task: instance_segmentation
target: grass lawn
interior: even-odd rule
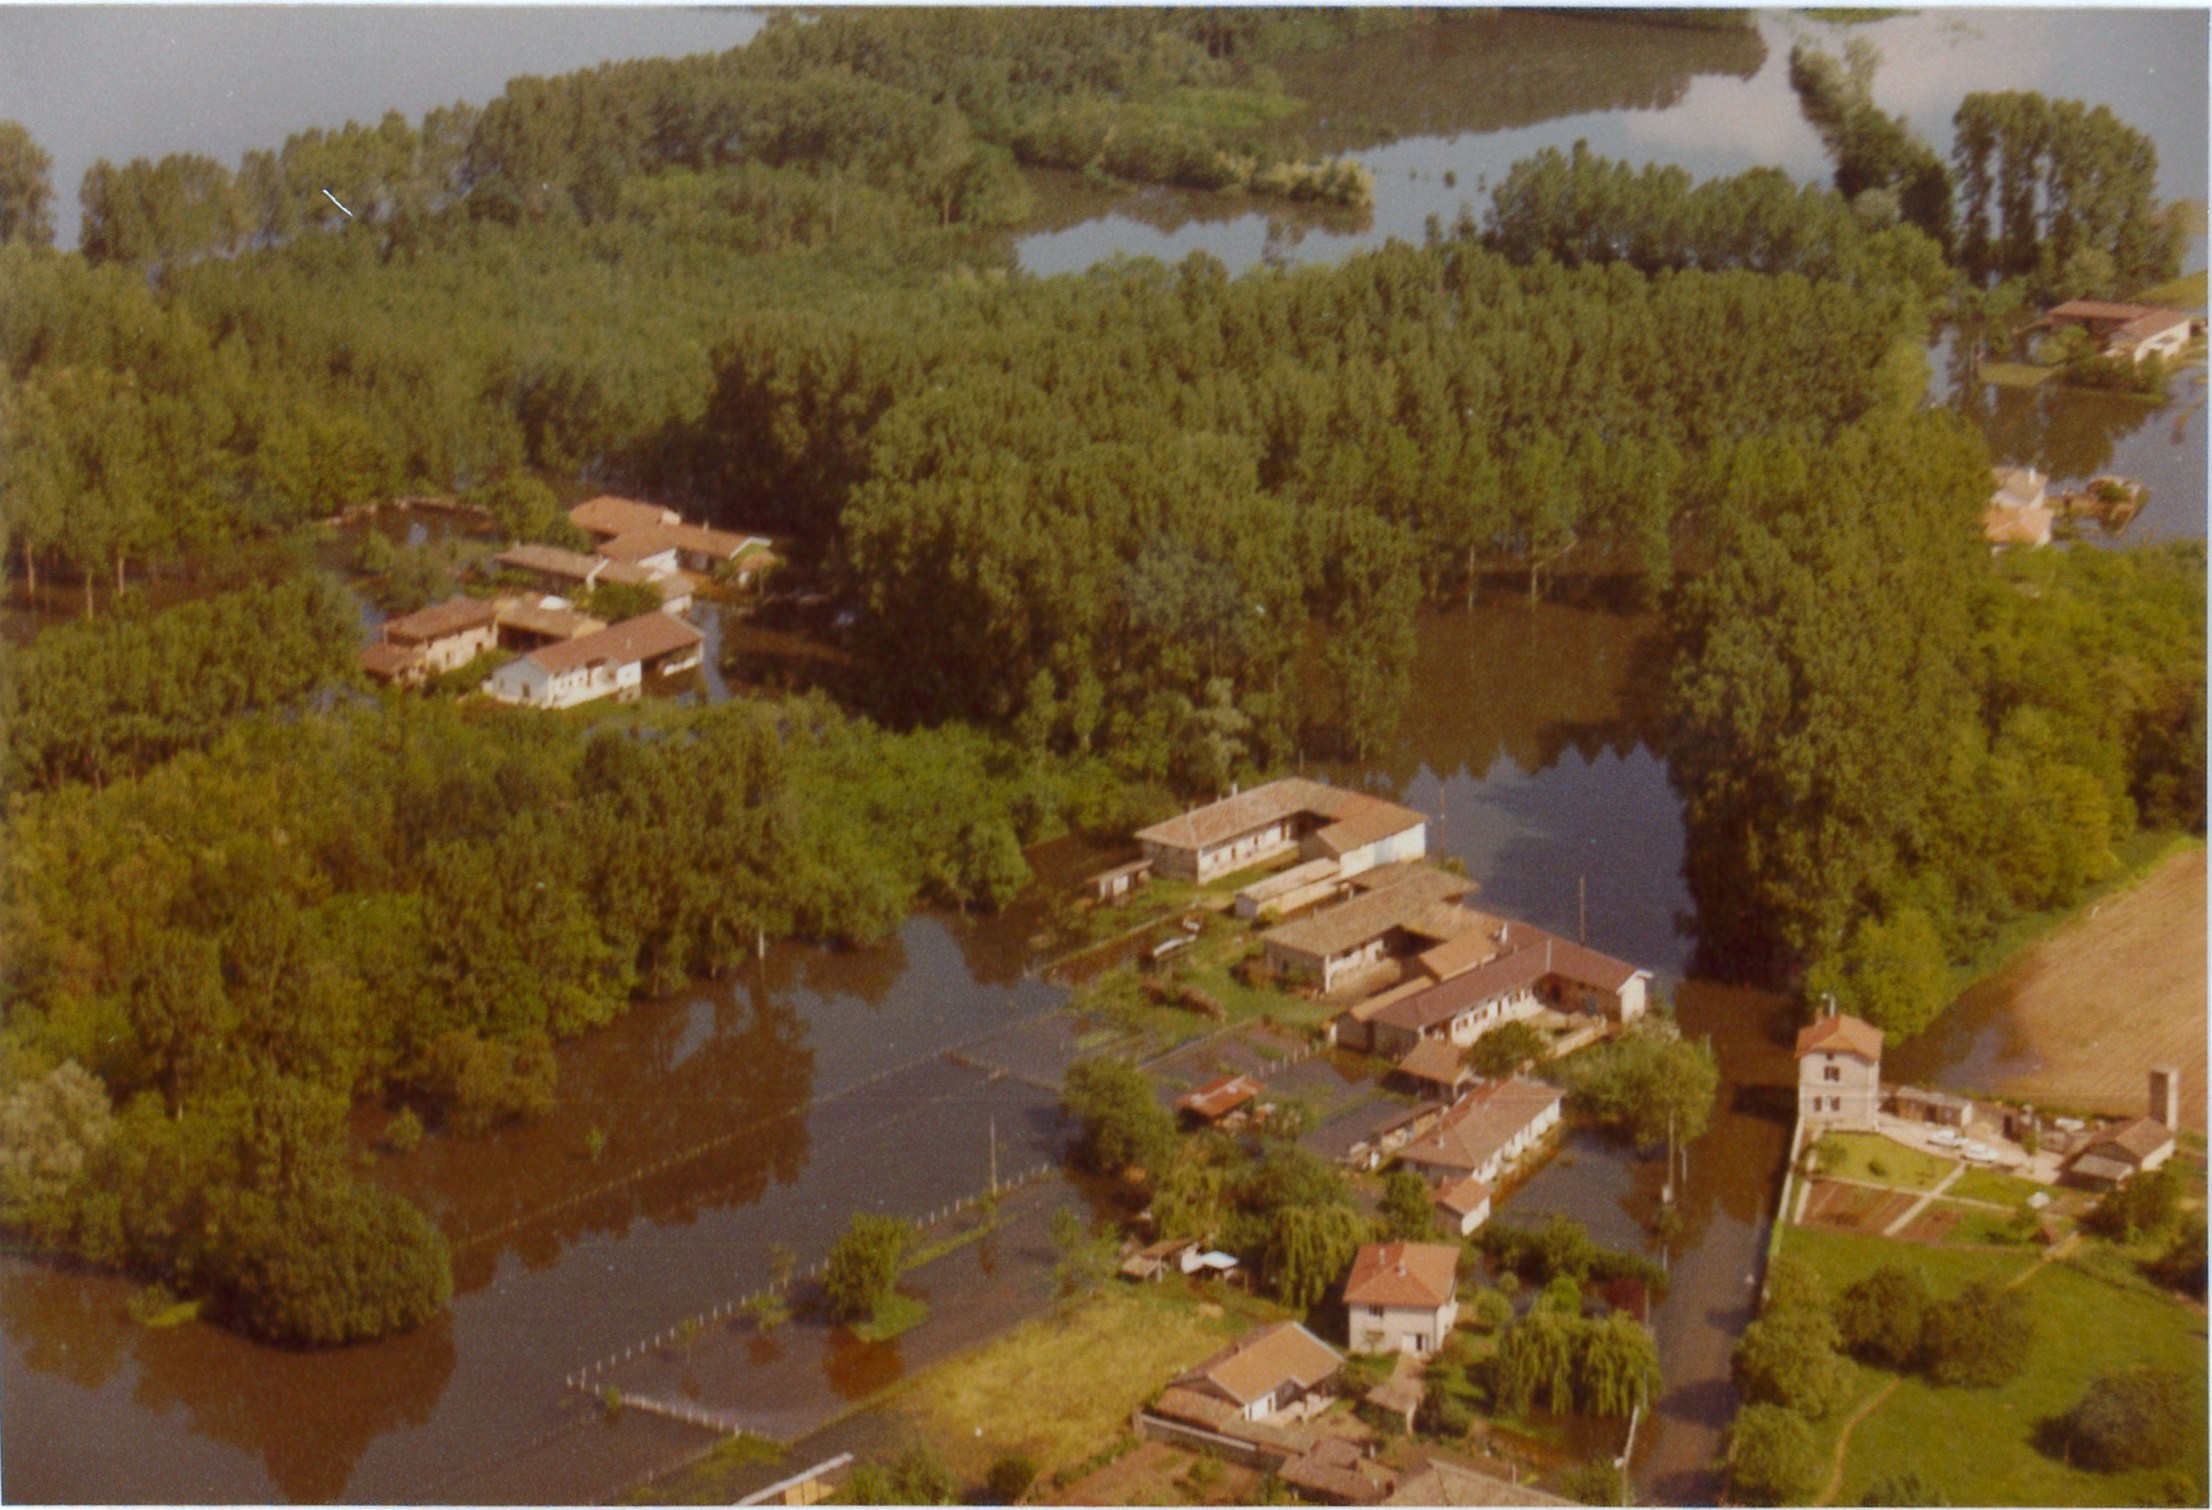
[[[1832,1162],[1822,1164],[1826,1171],[1837,1178],[1892,1186],[1903,1190],[1922,1191],[1934,1188],[1955,1166],[1955,1162],[1900,1144],[1878,1134],[1834,1132],[1822,1137],[1818,1146]]]
[[[849,1329],[855,1337],[864,1342],[886,1341],[914,1328],[925,1321],[930,1311],[927,1303],[918,1298],[902,1294],[894,1294],[876,1307],[870,1319],[866,1322],[850,1324]]]
[[[1061,1312],[1033,1320],[972,1353],[937,1368],[914,1383],[896,1406],[943,1448],[949,1464],[966,1479],[980,1480],[993,1461],[1015,1452],[1032,1458],[1043,1477],[1084,1464],[1126,1431],[1130,1413],[1175,1376],[1209,1356],[1272,1308],[1225,1294],[1210,1306],[1174,1280],[1139,1287],[1113,1282]]]
[[[2032,1181],[1986,1169],[1970,1169],[1946,1192],[1950,1196],[1965,1200],[1977,1200],[2015,1207],[2025,1204],[2032,1195],[2040,1193],[2056,1198],[2058,1192]]]
[[[1790,1228],[1783,1250],[1812,1264],[1833,1293],[1887,1262],[1917,1269],[1941,1296],[1976,1278],[2012,1279],[2035,1270],[2024,1286],[2033,1306],[2036,1334],[2029,1366],[2018,1380],[1996,1389],[1939,1388],[1908,1376],[1854,1431],[1836,1504],[1855,1505],[1883,1478],[1917,1469],[1953,1504],[2125,1505],[2155,1502],[2166,1471],[2105,1475],[2074,1469],[2034,1448],[2037,1423],[2068,1411],[2098,1373],[2138,1363],[2177,1369],[2193,1380],[2200,1416],[2205,1406],[2206,1337],[2203,1317],[2133,1275],[2124,1258],[2096,1251],[2089,1267],[2063,1261],[2036,1267],[2036,1253],[2026,1248],[1930,1248],[1863,1236]],[[1843,1423],[1893,1376],[1855,1365],[1853,1396],[1835,1416],[1814,1426],[1821,1451],[1831,1456]],[[2185,1467],[2203,1485],[2208,1467],[2202,1447]]]
[[[2206,308],[2207,302],[2207,274],[2204,269],[2139,291],[2128,301],[2186,311]]]
[[[2058,373],[2058,368],[2031,364],[2003,361],[1983,361],[1978,370],[1983,381],[2001,386],[2017,388],[2034,388]]]

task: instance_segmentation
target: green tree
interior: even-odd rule
[[[2085,1225],[2095,1232],[2121,1242],[2132,1242],[2144,1236],[2161,1233],[2171,1227],[2179,1211],[2182,1178],[2169,1162],[2155,1170],[2137,1173],[2109,1192],[2085,1218]]]
[[[1584,1413],[1600,1417],[1625,1418],[1639,1408],[1648,1408],[1661,1392],[1662,1383],[1656,1338],[1649,1328],[1634,1318],[1618,1311],[1586,1324],[1577,1365],[1576,1398]]]
[[[52,213],[51,158],[20,123],[0,119],[0,242],[25,242],[37,246],[50,246],[53,240],[54,226]]]
[[[2070,1458],[2089,1468],[2107,1472],[2164,1466],[2179,1461],[2202,1434],[2189,1379],[2175,1370],[2136,1366],[2098,1375],[2063,1421],[2063,1434]]]
[[[1843,1291],[1836,1308],[1836,1319],[1842,1345],[1855,1356],[1868,1363],[1899,1371],[1911,1369],[1920,1360],[1928,1315],[1935,1301],[1917,1270],[1885,1264]]]
[[[1920,908],[1900,907],[1892,918],[1863,918],[1853,929],[1839,958],[1823,964],[1808,976],[1806,991],[1813,996],[1832,993],[1841,1004],[1899,1040],[1917,1035],[1950,1003],[1950,974],[1943,941],[1930,917]]]
[[[1804,1308],[1770,1310],[1746,1328],[1732,1355],[1732,1373],[1739,1395],[1748,1402],[1783,1406],[1811,1420],[1823,1419],[1846,1399],[1851,1381],[1848,1366],[1837,1352],[1838,1330],[1824,1312]]]
[[[1391,1237],[1407,1241],[1423,1241],[1434,1235],[1435,1213],[1426,1183],[1408,1170],[1392,1170],[1384,1179],[1380,1214],[1386,1230]]]
[[[1788,1504],[1802,1502],[1816,1489],[1821,1465],[1810,1426],[1796,1413],[1771,1404],[1752,1404],[1740,1409],[1729,1427],[1727,1455],[1728,1492],[1732,1502],[1748,1504]]]
[[[2184,1219],[2182,1226],[2164,1252],[2148,1266],[2148,1271],[2157,1282],[2200,1300],[2204,1299],[2207,1276],[2206,1239],[2206,1222],[2202,1214],[2193,1214]]]
[[[86,1173],[88,1163],[113,1136],[114,1120],[105,1089],[81,1066],[69,1060],[40,1077],[17,1084],[0,1099],[0,1221],[43,1243],[58,1243],[66,1237],[70,1223],[70,1188]]]
[[[1922,1346],[1928,1378],[1939,1384],[1993,1387],[2010,1381],[2025,1369],[2033,1343],[2034,1322],[2025,1296],[1990,1281],[1973,1281],[1948,1302],[1934,1307],[1927,1316]]]
[[[836,1317],[851,1322],[873,1314],[894,1293],[905,1258],[916,1237],[911,1224],[899,1218],[871,1213],[855,1213],[829,1254],[823,1288]]]
[[[1467,1062],[1476,1073],[1487,1078],[1500,1078],[1517,1073],[1525,1066],[1540,1072],[1551,1058],[1550,1042],[1547,1036],[1527,1022],[1508,1022],[1485,1033],[1468,1049]]]
[[[1309,1309],[1347,1272],[1360,1245],[1374,1236],[1371,1220],[1346,1204],[1284,1205],[1274,1208],[1264,1219],[1263,1263],[1267,1274],[1281,1302],[1299,1312]]]
[[[1088,1168],[1100,1173],[1115,1174],[1141,1168],[1156,1178],[1171,1164],[1176,1142],[1173,1120],[1159,1104],[1146,1076],[1119,1060],[1102,1058],[1079,1061],[1070,1067],[1063,1080],[1062,1105],[1080,1128],[1079,1156]]]

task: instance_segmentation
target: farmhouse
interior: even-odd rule
[[[1299,1323],[1284,1322],[1257,1330],[1177,1379],[1168,1394],[1181,1390],[1228,1404],[1243,1421],[1263,1422],[1285,1415],[1301,1417],[1325,1406],[1343,1363],[1342,1356]]]
[[[768,552],[768,542],[762,538],[681,523],[659,524],[599,541],[594,552],[611,560],[628,562],[652,571],[691,571],[705,574],[749,556]]]
[[[1400,1162],[1433,1185],[1449,1189],[1469,1179],[1494,1187],[1502,1174],[1560,1123],[1564,1092],[1548,1084],[1516,1078],[1483,1082],[1445,1113],[1433,1130],[1399,1150]]]
[[[2017,544],[2039,547],[2050,543],[2054,513],[2047,503],[2048,476],[2031,467],[1992,467],[1994,489],[1983,516],[1984,538],[1993,544]]]
[[[1383,963],[1386,959],[1417,952],[1478,925],[1481,916],[1450,902],[1474,889],[1470,881],[1419,865],[1399,864],[1362,874],[1354,884],[1361,895],[1268,930],[1261,938],[1267,960],[1276,971],[1315,982],[1323,993],[1335,990],[1340,982]]]
[[[503,702],[538,708],[565,708],[609,696],[636,697],[647,673],[670,673],[698,665],[703,635],[689,624],[666,613],[648,613],[592,634],[543,648],[499,668],[485,684],[487,694]]]
[[[1794,1052],[1799,1064],[1799,1118],[1807,1124],[1840,1125],[1869,1129],[1876,1127],[1881,1100],[1880,1069],[1883,1033],[1855,1015],[1830,1013],[1799,1031]]]
[[[1440,1348],[1457,1318],[1456,1271],[1459,1251],[1456,1245],[1396,1242],[1364,1245],[1357,1252],[1344,1292],[1349,1345],[1354,1352],[1394,1351],[1428,1355]]]
[[[610,495],[601,495],[576,505],[568,511],[571,522],[599,541],[609,539],[662,525],[681,524],[681,515],[674,509]]]
[[[1371,1013],[1355,1012],[1339,1030],[1339,1039],[1352,1043],[1364,1029],[1369,1050],[1392,1057],[1404,1056],[1425,1041],[1440,1040],[1464,1048],[1493,1028],[1549,1010],[1576,1012],[1629,1023],[1644,1015],[1649,972],[1527,924],[1499,919],[1464,908],[1471,925],[1419,955],[1420,970],[1435,984],[1396,996]]]
[[[565,594],[607,584],[650,586],[660,594],[663,610],[674,615],[689,611],[693,591],[687,579],[675,572],[656,573],[633,564],[537,544],[525,544],[501,552],[493,558],[498,566],[536,580],[546,590]]]
[[[385,621],[379,643],[364,650],[360,658],[363,669],[375,678],[406,686],[464,665],[497,641],[497,608],[488,600],[457,597],[417,612]]]
[[[2071,326],[2085,329],[2106,358],[2127,360],[2138,364],[2153,353],[2169,360],[2185,348],[2191,335],[2192,318],[2185,312],[2130,303],[2072,299],[2047,311],[2043,323],[2054,329]]]
[[[604,621],[573,609],[565,599],[553,596],[509,598],[500,602],[498,617],[498,640],[503,649],[526,652],[595,633],[608,627]]]
[[[1331,860],[1336,876],[1347,878],[1377,865],[1420,858],[1425,852],[1425,820],[1420,814],[1381,799],[1300,778],[1285,778],[1191,811],[1139,831],[1136,835],[1157,873],[1203,883],[1239,869],[1294,854],[1307,861]]]

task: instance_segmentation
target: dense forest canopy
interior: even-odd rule
[[[1800,93],[1838,160],[1837,188],[1802,188],[1771,169],[1696,184],[1679,171],[1545,151],[1505,175],[1483,220],[1324,266],[1231,277],[1208,257],[1022,277],[1001,233],[1028,213],[1032,167],[1283,198],[1357,199],[1365,170],[1305,151],[1276,64],[1416,13],[991,9],[778,14],[747,49],[515,80],[496,101],[298,135],[231,168],[197,157],[96,165],[82,185],[83,251],[56,253],[45,156],[20,128],[0,126],[0,552],[34,593],[44,572],[69,578],[89,618],[0,654],[7,815],[0,875],[0,1220],[37,1241],[204,1295],[257,1335],[328,1344],[411,1326],[445,1303],[451,1263],[429,1222],[352,1172],[343,1114],[369,1097],[465,1136],[552,1104],[555,1042],[776,938],[880,940],[917,904],[998,906],[1028,882],[1022,846],[1064,825],[1123,831],[1146,794],[1206,795],[1315,751],[1376,749],[1407,700],[1418,606],[1583,571],[1626,578],[1674,627],[1668,744],[1708,967],[1836,996],[1903,1033],[1942,1005],[1944,972],[2010,915],[2076,898],[2136,827],[2204,824],[2203,548],[1990,559],[1978,544],[1989,454],[1967,426],[1922,409],[1929,314],[1991,278],[2040,289],[2153,275],[2172,260],[2144,141],[2104,113],[2021,95],[1971,97],[1949,167],[1872,106],[1870,62],[1794,60]],[[313,539],[312,522],[407,491],[459,495],[520,539],[564,534],[550,482],[635,490],[715,523],[774,531],[852,619],[855,709],[806,700],[537,717],[352,685],[355,605],[305,572],[152,613],[126,593],[133,569]],[[1252,1176],[1271,1271],[1354,1240],[1365,1219],[1286,1155]],[[389,605],[448,590],[444,562],[419,551],[384,563]],[[1681,57],[1746,72],[1756,38],[1735,15]]]

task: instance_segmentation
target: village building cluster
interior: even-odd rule
[[[2180,1121],[2180,1069],[2161,1065],[2148,1070],[2148,1104],[2145,1115],[2097,1122],[2073,1117],[2045,1118],[2031,1108],[1981,1105],[1969,1098],[1882,1080],[1883,1031],[1850,1014],[1830,1012],[1803,1028],[1797,1036],[1799,1141],[1805,1144],[1830,1129],[1878,1133],[1902,1144],[2007,1172],[2041,1184],[2107,1190],[2161,1166],[2174,1152]]]
[[[607,697],[634,698],[651,677],[675,674],[699,665],[705,637],[686,620],[703,581],[719,579],[744,588],[779,563],[766,538],[688,523],[674,509],[605,495],[571,508],[569,520],[595,541],[591,554],[536,543],[514,544],[491,558],[501,576],[531,584],[532,590],[455,598],[384,622],[377,641],[360,652],[360,666],[373,680],[410,687],[464,667],[494,649],[515,655],[484,680],[482,691],[495,700],[529,708],[565,708]],[[576,603],[601,586],[647,589],[659,598],[659,609],[611,624],[579,609]]]

